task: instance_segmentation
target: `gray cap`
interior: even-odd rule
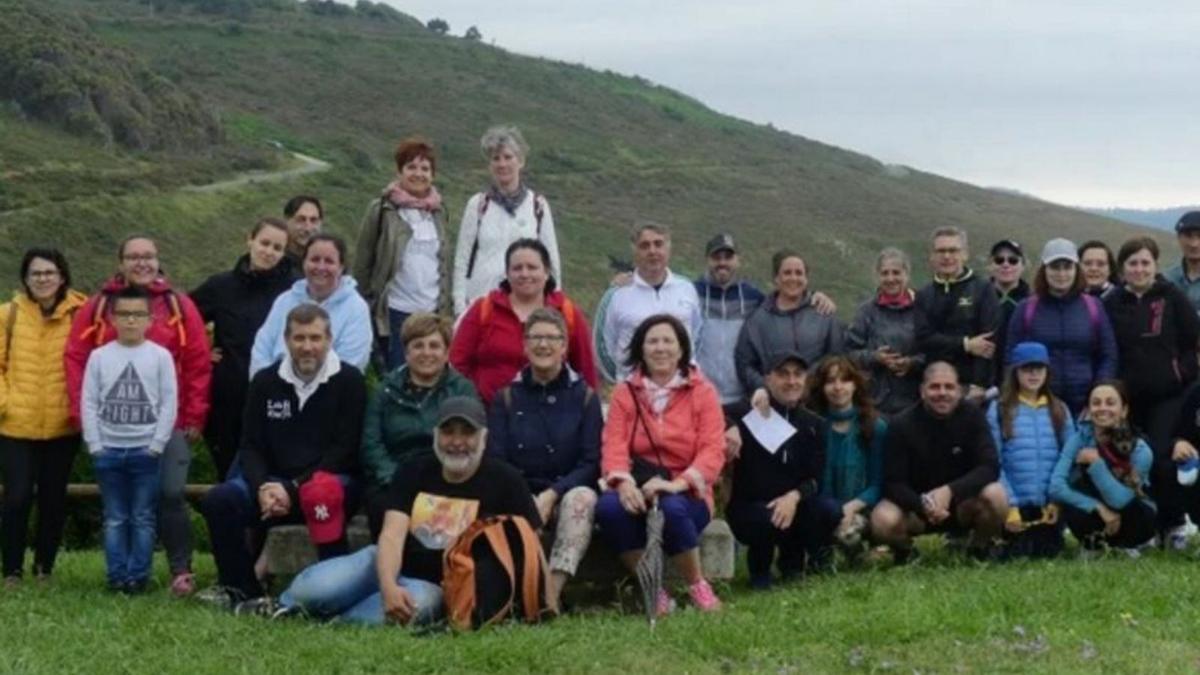
[[[1062,238],[1057,238],[1049,241],[1043,246],[1041,257],[1041,264],[1046,265],[1058,260],[1068,260],[1076,264],[1080,263],[1076,245],[1068,239]]]
[[[732,235],[723,233],[714,236],[707,242],[705,251],[707,256],[711,256],[718,251],[726,250],[736,254],[736,247]]]
[[[437,426],[441,426],[452,419],[461,419],[465,421],[477,430],[486,428],[486,413],[480,401],[473,397],[457,396],[445,399],[438,407],[437,420]]]

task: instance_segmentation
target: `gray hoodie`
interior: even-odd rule
[[[746,392],[751,393],[762,386],[768,366],[779,354],[796,351],[812,366],[824,356],[843,352],[843,326],[835,316],[821,316],[811,304],[811,294],[807,294],[798,308],[786,311],[780,310],[777,305],[777,293],[773,293],[747,317],[739,335],[735,355],[739,378]]]
[[[880,306],[874,298],[860,305],[853,322],[846,335],[847,355],[870,376],[873,398],[877,408],[889,418],[915,403],[919,398],[919,386],[924,356],[917,351],[914,324],[916,308],[915,303],[903,308]],[[885,345],[901,355],[914,357],[914,364],[905,377],[898,376],[874,361],[874,352]]]

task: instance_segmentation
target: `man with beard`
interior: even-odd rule
[[[745,319],[764,299],[763,293],[748,281],[737,277],[740,261],[732,235],[719,233],[706,244],[708,268],[707,274],[693,283],[700,298],[700,308],[703,328],[696,340],[696,361],[702,371],[717,389],[723,406],[737,403],[746,396],[737,375],[734,354],[738,336]]]
[[[960,535],[970,533],[969,548],[976,557],[987,558],[994,538],[1000,535],[1008,507],[1005,490],[998,481],[999,469],[996,449],[984,414],[976,405],[962,405],[963,394],[956,369],[946,361],[937,361],[926,367],[920,393],[922,402],[901,414],[889,425],[885,448],[883,499],[871,513],[871,528],[874,539],[892,546],[897,562],[905,562],[911,554],[912,536],[934,532]]]
[[[304,522],[321,560],[348,553],[345,528],[346,514],[356,512],[360,489],[357,460],[363,426],[366,392],[364,377],[355,367],[342,363],[331,348],[330,318],[323,308],[305,303],[288,312],[285,328],[286,356],[256,374],[248,389],[242,436],[239,446],[240,470],[235,466],[230,479],[211,490],[200,504],[210,535],[220,585],[202,592],[200,599],[224,606],[264,595],[253,565],[259,553],[247,545],[247,529],[260,531],[252,539],[261,543],[265,529],[282,524]]]
[[[483,404],[473,397],[451,397],[439,404],[433,452],[416,457],[397,472],[389,497],[383,528],[377,544],[347,556],[321,562],[301,572],[275,604],[262,601],[246,609],[277,617],[296,613],[371,625],[385,624],[423,625],[439,621],[444,615],[441,586],[444,550],[476,519],[507,514],[524,517],[536,529],[541,523],[535,503],[521,475],[507,463],[484,456],[487,432]]]

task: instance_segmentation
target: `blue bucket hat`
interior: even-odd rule
[[[1018,368],[1033,364],[1048,366],[1050,362],[1047,348],[1042,343],[1036,342],[1020,342],[1012,349],[1010,362],[1013,368]]]

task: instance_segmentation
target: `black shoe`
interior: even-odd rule
[[[232,611],[241,603],[247,599],[245,593],[238,589],[230,586],[215,585],[202,590],[193,596],[196,600],[221,610]]]
[[[237,603],[234,607],[234,614],[240,616],[258,616],[266,618],[272,617],[280,608],[277,602],[269,596],[264,596],[250,599]]]
[[[914,547],[910,545],[908,546],[892,546],[893,556],[893,563],[898,566],[903,566],[916,563],[920,557],[919,551]]]
[[[141,580],[137,581],[128,581],[123,584],[121,592],[128,596],[143,595],[147,590],[148,580]]]

